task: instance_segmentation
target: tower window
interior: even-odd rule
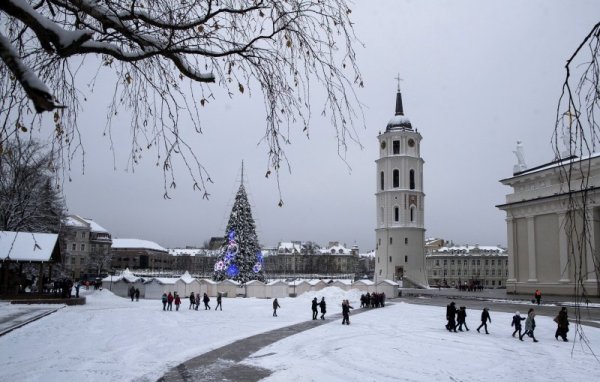
[[[405,243],[407,246],[408,242],[408,238],[405,238]]]
[[[399,221],[399,207],[395,206],[394,209],[394,221],[397,222]]]
[[[405,260],[404,260],[406,264],[408,261],[408,256],[405,256]]]
[[[414,170],[411,169],[409,173],[409,180],[410,190],[415,189],[415,181]]]
[[[396,155],[400,154],[400,141],[396,140],[394,140],[393,143],[393,154]]]
[[[392,260],[392,256],[389,256],[389,261],[391,264]]]
[[[392,245],[393,241],[391,236],[389,239],[389,244]]]
[[[393,172],[393,186],[394,188],[398,188],[399,186],[399,171],[398,169],[394,169]]]
[[[384,190],[384,173],[383,170],[380,174],[380,190]]]
[[[410,211],[410,221],[413,222],[414,222],[414,213],[415,209],[414,206],[411,206]]]

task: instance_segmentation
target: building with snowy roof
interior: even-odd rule
[[[217,257],[221,252],[220,250],[214,250],[195,248],[175,248],[171,249],[168,249],[169,255],[173,257],[174,261],[174,271],[179,273],[187,271],[198,277],[212,277],[215,262]]]
[[[112,268],[117,270],[128,268],[133,270],[140,269],[146,269],[155,272],[164,272],[173,271],[175,267],[175,258],[169,255],[169,251],[156,243],[151,241],[139,239],[113,239],[112,244]]]
[[[571,142],[567,142],[565,157],[533,168],[528,168],[524,162],[523,149],[519,141],[516,152],[519,163],[513,168],[513,176],[499,181],[504,185],[511,187],[513,191],[506,195],[505,203],[495,206],[506,213],[508,254],[508,270],[507,293],[529,293],[539,289],[545,294],[571,295],[576,290],[585,290],[588,295],[598,295],[600,291],[598,285],[600,278],[600,168],[600,154],[596,153],[585,157],[568,156],[569,146]]]
[[[64,229],[61,233],[60,238],[61,251],[63,255],[63,268],[73,279],[88,278],[94,278],[99,275],[105,274],[109,271],[110,263],[112,238],[110,233],[103,227],[91,219],[81,217],[77,215],[68,215],[64,221]]]
[[[505,288],[508,274],[508,255],[506,249],[499,246],[482,246],[476,245],[442,246],[427,253],[426,260],[427,274],[430,286],[456,287],[461,286],[469,288]]]

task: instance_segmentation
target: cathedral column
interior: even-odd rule
[[[536,283],[538,282],[537,277],[536,257],[535,230],[535,221],[533,216],[529,216],[531,217],[527,217],[527,226],[528,248],[528,261],[529,269],[528,276],[529,276],[527,281]]]
[[[558,240],[560,267],[560,277],[559,282],[564,283],[570,283],[570,276],[568,260],[568,240],[566,230],[566,212],[562,212],[558,214]]]
[[[515,252],[517,247],[514,241],[514,222],[513,218],[506,218],[507,226],[507,233],[508,255],[508,275],[507,282],[516,283],[517,265],[515,259]]]
[[[595,283],[597,282],[597,275],[596,268],[594,263],[595,249],[595,243],[594,210],[591,208],[587,209],[588,229],[589,238],[587,239],[585,248],[586,252],[586,266],[587,276],[585,281]]]

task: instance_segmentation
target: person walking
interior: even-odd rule
[[[312,318],[313,320],[317,320],[318,311],[317,306],[318,308],[318,302],[316,297],[314,297],[314,299],[312,301]]]
[[[163,304],[163,311],[166,311],[167,301],[168,303],[168,298],[166,292],[164,292],[161,299]]]
[[[534,331],[536,326],[535,321],[535,313],[533,308],[531,308],[528,312],[527,318],[525,322],[525,331],[519,338],[522,342],[524,336],[527,335],[532,338],[533,338],[533,342],[538,342],[534,335]]]
[[[277,317],[277,309],[281,307],[280,306],[276,297],[273,301],[273,316],[276,317]]]
[[[215,308],[215,312],[219,307],[222,312],[222,294],[219,292],[217,296],[217,304]]]
[[[514,316],[513,317],[512,321],[511,326],[514,326],[515,330],[512,334],[513,337],[515,337],[515,334],[518,332],[520,338],[522,334],[521,332],[522,328],[521,321],[526,319],[525,318],[520,316],[520,312],[516,311]]]
[[[188,310],[191,310],[195,304],[195,296],[194,292],[191,292],[190,297],[189,295],[189,300],[190,302]]]
[[[200,303],[200,292],[198,292],[195,297],[195,310],[197,311],[199,307]]]
[[[129,293],[128,293],[130,297],[132,302],[134,301],[135,293],[135,289],[133,285],[132,285],[129,290]]]
[[[447,321],[446,328],[448,331],[452,331],[457,332],[456,327],[456,323],[455,319],[457,310],[456,309],[455,303],[453,300],[447,307],[446,317]]]
[[[325,318],[326,308],[326,304],[325,299],[323,296],[322,299],[319,304],[320,309],[321,313],[320,319],[321,318],[323,321]]]
[[[538,306],[539,304],[540,306],[541,299],[541,295],[542,297],[541,291],[538,289],[537,288],[534,294],[534,298]]]
[[[175,293],[174,302],[176,307],[176,311],[178,311],[181,303],[181,301],[180,297],[176,291]]]
[[[343,300],[342,305],[342,312],[343,318],[342,325],[347,324],[345,325],[350,325],[349,319],[349,315],[350,309],[355,309],[350,305],[348,300]]]
[[[458,309],[457,316],[458,329],[459,331],[463,331],[462,327],[464,324],[466,331],[470,331],[469,330],[466,323],[466,318],[467,314],[466,311],[466,307],[462,306]]]
[[[210,299],[207,294],[208,293],[204,293],[203,299],[204,307],[205,305],[205,310],[211,310],[211,307],[209,305]]]
[[[569,323],[567,309],[566,307],[562,307],[558,314],[554,319],[557,324],[557,328],[555,334],[555,338],[557,341],[559,336],[566,342],[568,341],[567,337],[567,333],[569,330]]]
[[[174,298],[171,292],[169,292],[167,298],[167,310],[172,311],[172,306]]]
[[[140,291],[139,288],[136,288],[135,291],[135,298],[136,302],[139,302]]]
[[[483,309],[481,316],[481,324],[477,329],[478,332],[480,332],[480,328],[483,327],[485,328],[485,333],[488,334],[489,334],[487,327],[487,321],[489,320],[490,324],[492,322],[488,310],[487,306],[486,308]]]

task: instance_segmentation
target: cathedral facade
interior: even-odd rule
[[[377,213],[376,238],[376,252],[374,281],[379,282],[384,280],[401,281],[404,287],[427,287],[425,260],[424,236],[425,234],[424,221],[423,160],[420,155],[421,135],[412,125],[409,119],[404,115],[401,92],[398,86],[395,115],[388,123],[385,132],[378,135],[379,157],[376,161],[377,176],[376,187],[376,209]]]

